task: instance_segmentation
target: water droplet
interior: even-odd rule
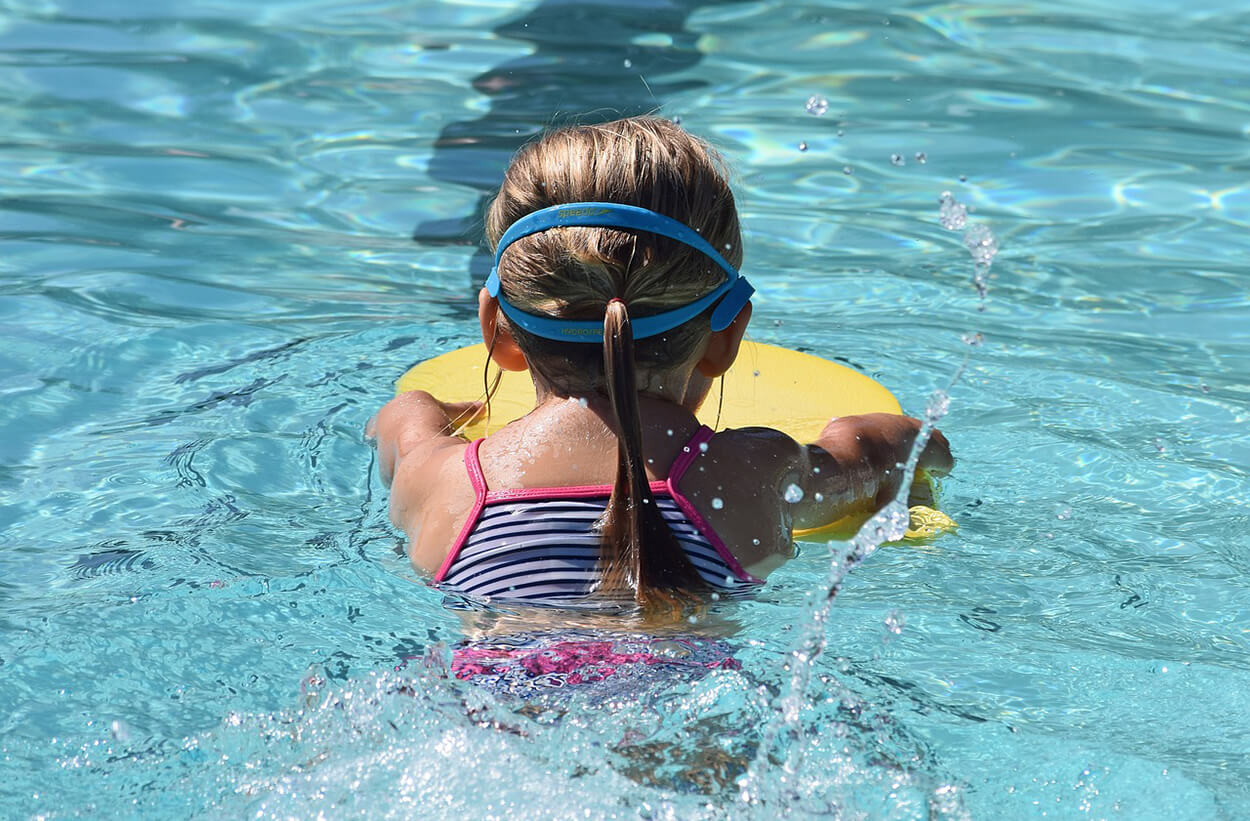
[[[967,182],[968,177],[965,175],[961,174],[959,177],[959,181],[962,183],[963,182]]]
[[[784,490],[783,497],[786,502],[793,504],[800,502],[804,497],[804,492],[801,487],[794,483],[790,483]]]
[[[853,168],[848,165],[843,167],[842,172],[846,175],[853,175]]]
[[[760,372],[758,369],[754,370],[753,371],[753,376],[758,377],[760,376]]]
[[[623,62],[623,66],[627,69],[632,68],[632,62],[629,58],[625,58]]]
[[[1154,445],[1156,449],[1160,454],[1166,451],[1166,446],[1163,440],[1157,437],[1154,441]]]
[[[1204,393],[1210,393],[1211,389],[1209,385],[1202,383],[1200,386],[1200,390]]]
[[[926,419],[932,424],[936,424],[946,414],[949,409],[950,403],[950,397],[944,390],[936,390],[930,397],[926,407]]]
[[[692,614],[687,617],[687,622],[692,625],[698,624],[698,619],[696,615]]]
[[[698,447],[701,453],[706,453],[709,447],[707,442],[701,442]]]
[[[840,137],[844,136],[844,130],[840,129],[838,129],[836,133],[836,136]]]
[[[808,145],[804,140],[798,144],[798,149],[800,152],[804,152],[808,150]]]
[[[686,453],[691,453],[690,448],[687,444],[687,446],[683,446],[683,452]]]
[[[589,403],[587,397],[581,397],[577,400],[579,405],[583,408],[587,408]]]
[[[923,152],[916,152],[914,156],[915,161],[921,164],[927,163],[927,155]]]
[[[757,546],[761,544],[760,539],[756,538],[753,538],[752,541],[753,545]]]
[[[711,501],[711,505],[713,509],[719,510],[723,508],[724,504],[723,500],[719,497],[713,497]]]
[[[942,227],[951,230],[961,230],[966,226],[967,216],[966,207],[956,199],[950,191],[943,191],[939,199],[939,220]]]
[[[681,125],[682,120],[680,116],[673,116],[672,121],[677,125]]]
[[[988,268],[999,250],[994,235],[988,226],[979,223],[969,227],[965,234],[963,241],[973,258],[975,264]]]
[[[972,347],[978,347],[982,345],[984,340],[983,336],[979,331],[974,333],[967,333],[961,336],[961,340],[966,344]]]
[[[887,630],[896,635],[900,634],[905,626],[906,622],[903,614],[897,610],[893,610],[884,618],[884,624]]]
[[[813,467],[812,471],[814,475],[815,474],[819,474],[820,472],[820,468],[818,467]]]
[[[710,599],[715,602],[720,600],[720,595],[713,591],[710,595]]]
[[[891,164],[895,166],[901,166],[905,165],[905,159],[901,154],[893,153],[890,158]]]
[[[807,101],[805,106],[807,113],[817,117],[822,116],[827,112],[829,105],[827,98],[817,95],[813,95]]]
[[[824,498],[823,494],[818,492],[814,494],[814,500],[818,503],[823,502]]]
[[[674,431],[671,429],[667,429],[666,434],[670,437],[674,435]]]
[[[1072,514],[1072,509],[1068,506],[1064,506],[1056,512],[1056,518],[1060,520],[1067,520],[1071,518]]]

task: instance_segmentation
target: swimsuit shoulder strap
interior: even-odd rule
[[[674,487],[679,484],[684,475],[701,452],[700,448],[705,445],[714,435],[714,430],[702,424],[692,437],[685,444],[681,452],[671,465],[668,476],[668,483]]]
[[[479,451],[483,439],[477,439],[466,446],[463,459],[470,482],[474,492],[474,503],[451,549],[433,578],[434,582],[442,582],[473,530],[484,507],[488,491],[488,486],[480,464]]]

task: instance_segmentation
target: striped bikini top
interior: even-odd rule
[[[503,599],[547,604],[587,597],[597,581],[601,536],[596,526],[613,491],[610,485],[489,490],[479,460],[480,439],[466,447],[464,461],[475,495],[473,507],[454,545],[434,577],[434,583],[447,590],[476,598]],[[728,548],[678,488],[680,481],[714,431],[704,426],[685,445],[665,480],[651,481],[650,487],[659,509],[694,567],[714,593],[733,596],[747,593],[764,583],[746,572]]]

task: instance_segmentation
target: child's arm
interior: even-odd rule
[[[439,401],[425,391],[412,391],[400,395],[386,404],[366,426],[366,436],[376,438],[379,472],[383,481],[389,486],[401,461],[411,458],[421,462],[436,448],[453,443],[463,444],[463,440],[451,434],[457,427],[477,415],[482,409],[482,402],[447,403]]]
[[[844,516],[880,508],[897,493],[903,474],[898,465],[907,461],[921,424],[917,419],[891,414],[875,413],[837,418],[828,423],[816,443],[808,446],[799,466],[803,499],[792,506],[793,525],[797,529],[820,527]],[[943,476],[952,468],[953,460],[946,437],[934,429],[917,465],[917,471]]]

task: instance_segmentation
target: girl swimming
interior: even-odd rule
[[[390,486],[391,520],[407,534],[411,562],[450,592],[506,603],[639,605],[647,612],[683,612],[707,597],[748,593],[792,554],[791,529],[819,527],[850,513],[875,509],[893,497],[920,423],[916,419],[879,413],[834,419],[811,445],[765,427],[712,432],[694,416],[716,379],[733,364],[751,316],[753,290],[738,270],[743,255],[737,211],[720,159],[706,144],[667,120],[641,116],[600,125],[558,128],[518,151],[487,214],[486,231],[496,264],[479,295],[479,323],[492,360],[501,369],[530,372],[537,396],[533,411],[481,440],[469,443],[455,433],[466,417],[485,412],[482,403],[448,403],[420,390],[398,395],[374,420],[381,476]],[[934,431],[918,468],[940,476],[952,463],[946,439]]]

